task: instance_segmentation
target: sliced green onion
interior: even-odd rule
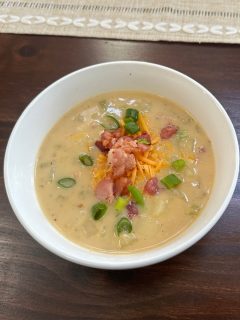
[[[185,160],[181,159],[180,159],[173,161],[171,164],[171,165],[176,171],[180,171],[184,168],[186,164]]]
[[[135,122],[133,118],[129,117],[125,117],[124,120],[125,124],[131,122]]]
[[[58,181],[57,183],[59,183],[57,184],[64,188],[69,188],[73,187],[76,183],[75,179],[68,177],[64,177],[66,178],[63,178],[59,180]]]
[[[128,108],[126,111],[126,115],[125,113],[126,118],[131,118],[135,121],[139,120],[138,119],[138,117],[139,111],[137,110],[132,108]]]
[[[102,218],[106,212],[107,210],[107,205],[105,203],[99,202],[100,203],[96,203],[91,209],[92,216],[94,220],[98,220]]]
[[[79,157],[79,159],[83,165],[88,166],[92,166],[93,164],[93,160],[89,155],[85,154],[81,154]]]
[[[129,199],[121,197],[118,197],[117,201],[116,202],[114,207],[116,211],[120,212],[124,210],[124,209],[127,205],[129,201]]]
[[[150,145],[150,141],[144,138],[139,138],[138,140],[137,138],[137,142],[141,144]]]
[[[117,224],[116,227],[117,232],[118,236],[123,232],[127,233],[131,233],[132,229],[132,225],[129,219],[125,217],[124,217],[120,219]]]
[[[125,123],[125,129],[127,132],[128,133],[132,134],[137,133],[140,129],[137,123],[135,122],[129,122]]]
[[[189,136],[189,135],[187,131],[183,129],[182,130],[178,130],[178,132],[176,134],[177,139],[180,140],[184,140],[190,137]]]
[[[175,174],[171,174],[167,176],[162,179],[161,178],[161,182],[165,185],[166,188],[170,189],[177,186],[178,185],[182,182]]]
[[[111,115],[106,115],[105,118],[107,118],[105,122],[104,123],[100,123],[104,128],[105,129],[111,131],[113,131],[119,128],[120,128],[120,124],[118,120],[115,117]]]
[[[129,191],[132,195],[137,204],[138,204],[142,206],[144,205],[144,200],[143,195],[139,189],[132,185],[129,185],[128,188]]]

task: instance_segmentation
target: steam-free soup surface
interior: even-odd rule
[[[36,189],[40,204],[46,216],[62,235],[74,242],[82,246],[108,252],[132,252],[158,246],[175,237],[193,223],[208,200],[214,177],[214,162],[211,143],[201,127],[185,110],[172,102],[161,97],[145,93],[133,92],[114,92],[98,96],[81,103],[64,115],[48,134],[40,149],[36,166]],[[103,145],[96,147],[95,142],[99,141],[105,143],[103,132],[109,132],[112,140],[115,130],[121,130],[121,136],[126,140],[127,135],[139,148],[143,146],[143,150],[126,154],[135,161],[130,168],[124,167],[123,174],[120,178],[116,167],[111,167],[109,144],[105,150],[101,150]],[[134,120],[139,127],[139,131],[135,133],[127,132],[124,128],[126,124],[126,109],[138,110],[139,115],[138,120]],[[105,188],[101,181],[110,181],[116,189],[116,179],[128,181],[124,192],[107,197],[104,193],[109,186]],[[107,211],[99,220],[94,220],[92,209],[93,205],[100,202],[105,204]],[[139,204],[128,189],[129,184],[135,186],[143,198],[144,204]],[[118,233],[117,224],[124,217],[131,223],[131,230],[125,229]],[[176,184],[170,187],[163,181],[170,175],[178,179]],[[118,198],[124,199],[128,204],[117,210]],[[91,161],[87,165],[78,158],[87,155]],[[146,184],[154,180],[154,193]],[[71,179],[66,181],[71,186],[59,183],[64,178]],[[115,129],[115,118],[121,128]],[[111,147],[117,141],[119,137],[111,141]],[[133,212],[129,203],[134,205]],[[106,114],[113,117],[106,118]]]

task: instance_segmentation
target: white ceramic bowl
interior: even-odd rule
[[[51,85],[38,95],[28,106],[22,114],[15,126],[10,137],[5,155],[4,170],[4,179],[9,200],[18,219],[31,236],[46,248],[52,252],[70,261],[92,267],[108,269],[124,269],[140,267],[163,261],[187,249],[201,238],[214,226],[225,210],[232,196],[237,180],[239,165],[238,143],[232,123],[220,103],[202,86],[195,81],[183,74],[163,66],[143,62],[129,61],[98,64],[76,71],[62,78]],[[36,156],[44,137],[63,114],[78,103],[88,98],[104,92],[114,91],[115,90],[141,90],[165,96],[181,105],[197,119],[207,133],[212,142],[216,163],[216,176],[212,192],[209,201],[198,219],[183,233],[176,238],[162,246],[151,250],[132,254],[113,255],[96,252],[80,247],[63,237],[46,219],[38,203],[34,183],[34,172]]]

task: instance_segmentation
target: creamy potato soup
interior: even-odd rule
[[[35,181],[38,198],[44,213],[61,234],[73,242],[91,249],[114,253],[133,252],[159,246],[182,232],[193,223],[208,200],[214,177],[214,162],[211,144],[206,134],[198,123],[178,105],[164,98],[146,93],[134,92],[112,92],[89,99],[66,113],[47,135],[40,149],[37,160]]]

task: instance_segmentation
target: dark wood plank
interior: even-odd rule
[[[111,271],[97,270],[76,265],[58,258],[37,244],[22,228],[12,212],[4,190],[2,169],[4,153],[8,137],[18,117],[33,97],[52,82],[65,74],[88,65],[106,61],[119,60],[142,60],[169,66],[187,74],[206,86],[221,102],[230,116],[239,136],[240,132],[240,45],[202,45],[194,44],[133,42],[108,40],[59,37],[12,35],[0,34],[0,200],[0,320],[49,320],[82,319],[86,320],[105,319],[123,319],[136,320],[159,319],[182,319],[237,320],[240,316],[240,238],[239,230],[240,220],[240,186],[239,182],[232,200],[224,215],[212,231],[194,246],[182,254],[163,263],[141,269],[125,271]]]

